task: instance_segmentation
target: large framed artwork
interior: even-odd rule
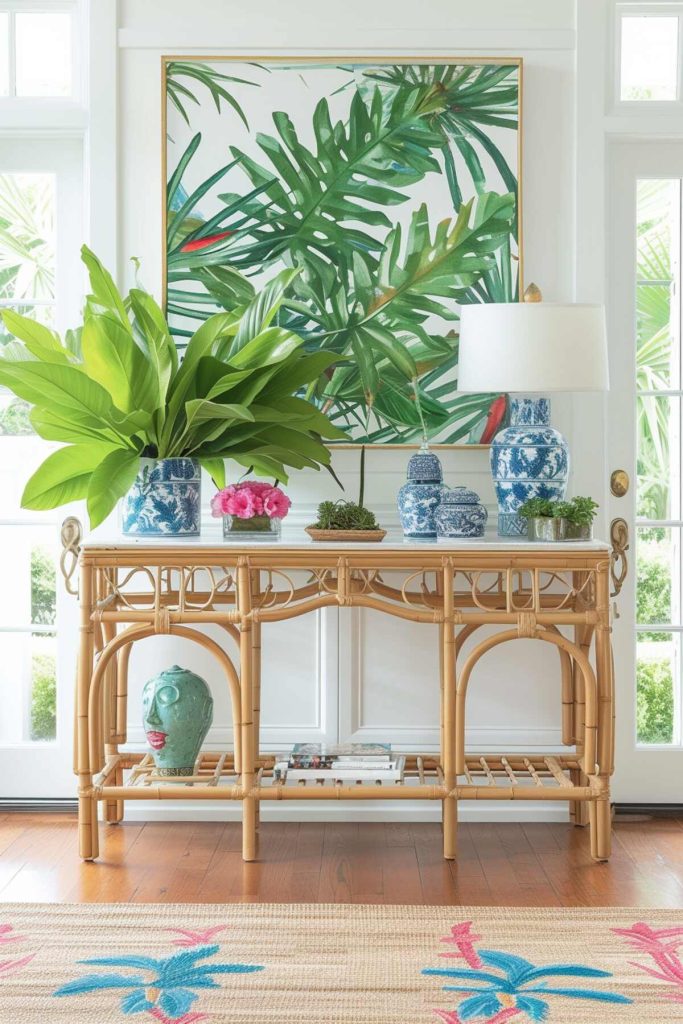
[[[284,271],[294,271],[278,316],[281,324],[303,335],[308,350],[337,353],[339,361],[305,395],[346,431],[355,444],[487,444],[506,420],[506,396],[457,393],[458,311],[462,303],[518,300],[522,273],[520,192],[522,59],[224,58],[164,57],[162,65],[164,202],[165,300],[170,324],[180,347],[208,315],[246,305],[257,288]]]

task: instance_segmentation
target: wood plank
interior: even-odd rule
[[[454,862],[443,861],[441,827],[434,823],[263,823],[257,862],[246,864],[242,861],[239,823],[130,823],[102,828],[102,857],[94,864],[83,864],[77,857],[77,823],[74,815],[33,815],[13,813],[0,821],[0,901],[141,902],[352,902],[451,905],[605,906],[680,907],[683,903],[683,822],[680,818],[614,822],[614,854],[609,864],[596,864],[590,858],[585,831],[566,824],[460,824],[458,835],[458,856]]]

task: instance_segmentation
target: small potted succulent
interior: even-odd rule
[[[279,537],[282,521],[287,515],[291,506],[291,500],[278,485],[265,482],[248,480],[220,489],[211,500],[212,515],[216,518],[221,518],[223,523],[223,534],[225,539],[250,537],[254,539]]]
[[[529,540],[548,542],[566,540],[587,540],[592,538],[592,524],[596,514],[598,504],[588,497],[578,496],[570,501],[560,501],[537,497],[529,499],[520,507],[518,515],[527,520]]]
[[[312,540],[321,541],[379,542],[386,536],[386,531],[380,527],[374,514],[364,506],[365,458],[365,447],[361,447],[359,499],[357,503],[340,499],[336,502],[324,501],[318,505],[318,517],[315,523],[305,528]]]
[[[590,497],[577,496],[570,502],[571,508],[566,516],[567,522],[567,539],[590,540],[593,535],[593,524],[599,505]]]

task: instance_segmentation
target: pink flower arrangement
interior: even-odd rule
[[[242,519],[248,519],[258,516],[266,516],[271,519],[282,519],[286,517],[291,506],[291,501],[280,488],[264,482],[245,482],[228,486],[218,491],[211,500],[212,517],[219,518],[229,515]]]

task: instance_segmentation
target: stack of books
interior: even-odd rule
[[[342,781],[349,782],[368,781],[393,783],[402,781],[405,765],[405,757],[392,754],[390,744],[356,743],[329,745],[310,743],[297,743],[288,755],[283,755],[274,764],[274,779],[294,781]]]

